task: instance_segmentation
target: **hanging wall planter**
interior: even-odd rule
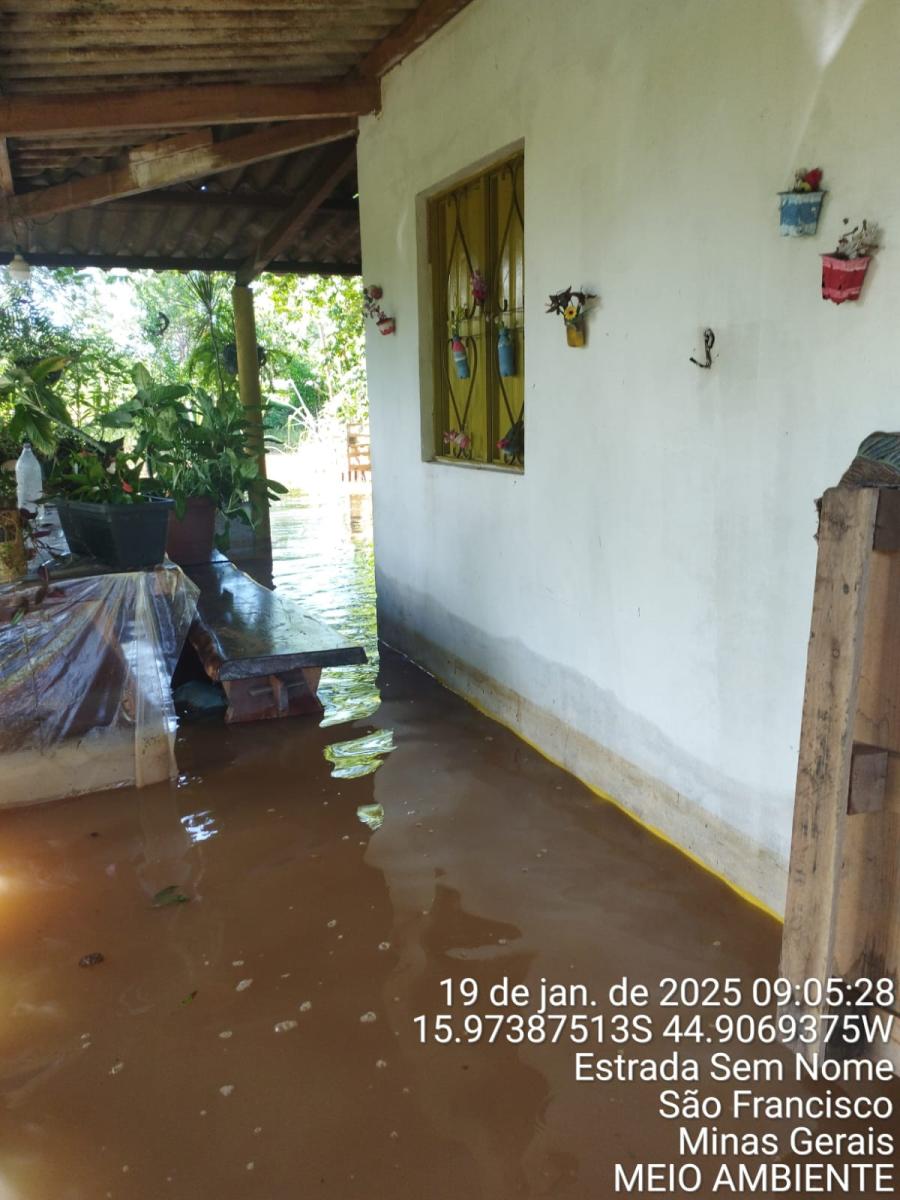
[[[795,184],[792,190],[780,193],[780,231],[782,236],[812,236],[816,233],[822,204],[826,193],[819,188],[822,172],[819,167],[811,171],[800,170],[796,173]]]
[[[859,298],[873,254],[877,248],[879,233],[877,225],[865,221],[843,235],[839,241],[836,249],[832,254],[822,255],[822,297],[837,304]]]
[[[567,344],[571,347],[583,347],[585,343],[585,318],[592,302],[597,299],[597,295],[586,291],[574,291],[570,287],[550,296],[546,313],[562,315],[565,323]]]
[[[848,300],[855,300],[859,298],[871,258],[867,256],[851,259],[841,259],[832,255],[822,255],[822,297],[838,304]]]
[[[516,373],[516,355],[515,346],[508,328],[501,322],[498,329],[498,341],[497,345],[499,373],[501,377],[513,377]]]
[[[385,313],[379,302],[383,296],[383,289],[377,285],[371,285],[363,288],[363,308],[364,316],[373,319],[380,334],[385,335],[395,334],[396,329],[396,323],[394,318]]]
[[[467,351],[458,331],[453,334],[451,341],[451,351],[458,380],[468,380],[470,376],[470,368]]]

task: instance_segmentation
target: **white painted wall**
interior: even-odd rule
[[[815,497],[838,480],[866,433],[900,426],[897,323],[900,303],[900,88],[897,81],[900,5],[894,0],[476,0],[463,14],[385,79],[383,113],[363,121],[359,146],[364,271],[398,321],[395,338],[369,337],[378,584],[384,636],[521,729],[544,749],[776,908],[780,907],[788,849],[814,567]],[[526,155],[526,472],[521,477],[422,461],[419,287],[421,240],[416,197],[521,138]],[[886,234],[860,303],[835,306],[820,299],[820,254],[833,248],[844,216],[877,220]],[[779,238],[776,194],[801,166],[822,165],[829,194],[816,239]],[[570,284],[601,293],[585,350],[566,349],[561,321],[543,314],[546,294]],[[716,330],[716,362],[710,373],[690,365],[707,323]]]

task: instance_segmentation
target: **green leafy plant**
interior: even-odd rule
[[[105,504],[128,505],[147,502],[160,492],[160,485],[145,473],[145,462],[120,450],[107,456],[86,450],[71,457],[64,467],[52,472],[46,487],[48,494],[64,496],[69,499]]]
[[[50,357],[27,367],[8,365],[0,374],[0,403],[9,413],[6,427],[9,435],[21,443],[28,441],[39,451],[46,455],[53,454],[61,430],[77,433],[68,410],[56,391],[54,385],[70,360],[64,357]]]
[[[137,365],[131,373],[136,392],[130,400],[100,419],[104,427],[133,431],[135,456],[146,462],[161,492],[175,501],[176,516],[183,517],[190,498],[209,498],[226,518],[253,525],[255,514],[248,514],[246,507],[259,467],[251,444],[251,414],[232,391],[225,389],[217,399],[201,388],[154,382],[145,366]],[[276,501],[287,489],[273,481],[267,481],[267,499]]]

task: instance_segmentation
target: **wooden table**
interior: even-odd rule
[[[325,667],[365,663],[365,651],[319,620],[306,614],[299,604],[265,587],[220,554],[214,561],[183,568],[200,590],[197,615],[188,636],[209,678],[223,685],[228,701],[226,721],[232,723],[305,714],[320,714],[323,710],[317,694],[321,671]]]

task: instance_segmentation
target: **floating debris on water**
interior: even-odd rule
[[[230,1039],[233,1035],[233,1031],[229,1030],[223,1030],[218,1035],[220,1039]]]
[[[89,967],[100,964],[105,960],[104,955],[100,952],[92,952],[82,956],[77,964],[81,967]]]
[[[238,993],[246,990],[251,986],[253,981],[251,977],[247,979],[244,979],[238,982],[235,989]]]
[[[327,928],[332,928],[336,927],[337,923],[337,919],[332,919],[327,922]]]
[[[360,1023],[371,1023],[377,1020],[376,1015],[373,1011],[368,1011],[360,1016]]]
[[[311,1001],[307,1000],[303,1002],[298,1006],[300,1012],[306,1012],[310,1010],[312,1006]]]
[[[387,1061],[383,1059],[380,1059],[376,1061],[375,1065],[377,1069],[385,1069],[388,1065]]]
[[[374,803],[357,807],[357,816],[360,821],[374,831],[378,830],[383,825],[384,819],[384,810],[381,804]]]
[[[125,1064],[122,1060],[117,1060],[112,1066],[109,1071],[109,1074],[114,1076],[120,1073],[124,1068]]]
[[[283,1033],[297,1028],[298,1022],[295,1020],[290,1019],[277,1022],[274,1026],[274,1033]]]
[[[324,757],[333,764],[332,778],[358,778],[374,772],[382,765],[383,757],[395,749],[392,730],[378,730],[360,738],[334,744],[325,748]]]
[[[220,1094],[225,1097],[229,1097],[233,1093],[234,1089],[234,1084],[227,1084],[220,1087],[219,1090]]]
[[[158,908],[174,904],[179,904],[188,902],[189,898],[180,891],[178,885],[173,884],[163,888],[155,894],[152,900],[152,907]]]
[[[391,949],[391,943],[388,941],[383,941],[378,944],[378,951],[385,951]]]

